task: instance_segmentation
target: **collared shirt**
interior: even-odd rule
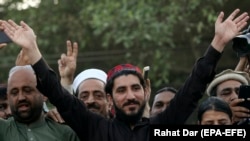
[[[47,118],[40,118],[39,120],[32,123],[28,125],[26,124],[15,121],[13,117],[12,117],[7,120],[4,120],[0,119],[0,141],[79,141],[79,139],[75,133],[69,126],[57,123]]]

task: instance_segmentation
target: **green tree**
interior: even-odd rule
[[[50,65],[57,71],[57,60],[60,56],[66,50],[65,43],[67,39],[78,42],[80,47],[77,73],[86,68],[93,67],[100,68],[107,71],[116,64],[125,63],[130,63],[138,65],[141,67],[150,66],[151,70],[149,76],[151,80],[153,91],[165,85],[171,85],[179,88],[191,70],[193,64],[197,58],[201,56],[210,42],[213,35],[213,31],[214,21],[219,11],[223,10],[224,6],[231,2],[227,0],[220,0],[216,1],[206,0],[201,1],[193,0],[178,0],[174,1],[168,0],[139,0],[135,1],[121,0],[104,0],[100,1],[94,0],[67,0],[61,1],[57,0],[51,1],[41,1],[37,7],[31,7],[27,9],[20,9],[18,3],[23,2],[19,0],[6,0],[7,2],[1,5],[2,13],[1,12],[2,19],[12,19],[16,21],[25,20],[35,31],[38,38],[38,43],[42,52]],[[2,49],[0,53],[6,59],[1,59],[0,64],[3,71],[0,75],[1,81],[6,81],[8,69],[14,65],[15,59],[19,49],[15,45],[11,45],[6,48]],[[246,5],[246,3],[237,2],[238,5]]]

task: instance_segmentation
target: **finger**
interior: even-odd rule
[[[236,112],[234,113],[237,118],[245,118],[250,116],[248,113],[244,112]]]
[[[241,106],[236,106],[238,107],[234,107],[233,111],[243,113],[248,113],[249,111],[250,110],[245,107]]]
[[[62,64],[61,59],[57,59],[59,60],[57,62],[59,67],[61,67]]]
[[[58,64],[59,70],[62,66],[63,68],[64,62],[63,57],[62,56],[59,60],[58,58]]]
[[[65,64],[67,56],[65,55],[67,54],[62,53],[61,56],[61,63],[64,64]]]
[[[236,24],[242,22],[242,21],[246,21],[248,18],[248,13],[246,12],[242,13],[241,15],[234,19],[234,21]]]
[[[5,43],[1,43],[0,45],[0,49],[4,48],[4,47],[8,45]]]
[[[4,31],[12,40],[13,38],[14,33],[14,29],[8,22],[4,21],[3,21],[2,25],[4,29]]]
[[[61,123],[65,122],[64,121],[58,112],[57,109],[52,109],[51,112],[52,113],[55,120],[56,121]]]
[[[229,15],[227,19],[232,20],[234,19],[236,15],[240,12],[240,9],[236,8],[238,9],[236,9]]]
[[[54,111],[50,111],[46,113],[46,116],[50,118],[56,122],[58,122],[58,121],[54,114]]]
[[[23,28],[27,29],[31,29],[30,26],[23,21],[21,21],[20,24]]]
[[[247,24],[247,22],[245,21],[243,21],[239,23],[238,22],[237,27],[238,31],[241,31]],[[248,16],[247,21],[249,18]]]
[[[59,122],[59,120],[57,118],[55,113],[53,111],[51,116],[50,116],[55,122]]]
[[[220,12],[220,13],[215,23],[216,24],[220,24],[223,20],[224,16],[224,12]]]
[[[10,19],[9,21],[8,19],[8,23],[16,30],[19,28],[19,24],[18,26],[14,21]]]
[[[233,99],[233,100],[229,102],[230,106],[234,107],[238,105],[240,103],[244,101],[244,99],[240,99],[237,98]]]
[[[60,123],[64,123],[65,122],[58,112],[56,114],[55,112],[55,117],[56,117],[58,122]]]
[[[67,40],[66,45],[67,43],[67,56],[71,56],[72,54],[72,50],[73,50],[71,41]]]
[[[0,29],[3,30],[4,29],[3,24],[3,20],[0,20]]]
[[[73,44],[73,54],[72,54],[74,58],[77,58],[78,54],[78,44],[79,43],[75,42]]]

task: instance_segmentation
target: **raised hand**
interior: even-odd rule
[[[229,104],[232,110],[233,114],[233,123],[236,123],[242,121],[246,118],[249,118],[250,116],[249,111],[250,113],[249,109],[246,108],[241,106],[238,106],[239,103],[244,101],[244,99],[239,99],[235,98],[237,99],[232,100]]]
[[[30,62],[28,56],[24,54],[22,50],[21,50],[18,55],[16,59],[16,63],[15,61],[16,66],[30,65]]]
[[[78,45],[76,42],[72,43],[71,41],[67,40],[66,45],[67,43],[67,54],[64,54],[66,53],[61,54],[61,58],[58,61],[58,69],[60,74],[61,80],[61,84],[65,87],[72,84],[74,78],[75,70],[76,72],[76,67],[78,51]]]
[[[10,20],[6,21],[1,21],[1,24],[5,33],[10,37],[12,41],[21,47],[22,47],[23,53],[29,57],[31,65],[37,62],[41,57],[41,54],[38,48],[36,41],[36,36],[32,28],[30,28],[27,24],[22,21],[21,20],[20,25],[16,24],[13,20]]]
[[[227,43],[232,40],[235,36],[239,35],[241,30],[247,25],[247,22],[249,18],[247,11],[238,16],[237,15],[240,11],[238,8],[231,13],[225,21],[223,21],[224,16],[224,12],[220,12],[220,13],[215,23],[215,34],[214,38],[212,42],[212,46],[218,50],[218,51],[222,52]]]

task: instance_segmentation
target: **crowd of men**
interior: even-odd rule
[[[239,105],[244,99],[238,99],[240,85],[249,85],[250,82],[247,56],[242,56],[235,70],[229,69],[220,72],[216,72],[216,68],[219,61],[227,44],[242,31],[247,24],[249,17],[247,12],[240,13],[240,9],[236,9],[226,18],[224,18],[224,12],[220,12],[215,23],[215,34],[205,53],[196,61],[192,70],[186,80],[180,88],[165,87],[156,92],[152,106],[149,105],[149,100],[151,93],[150,82],[149,78],[145,79],[143,71],[137,66],[133,64],[120,64],[116,65],[107,72],[96,68],[88,68],[75,76],[76,65],[78,50],[78,43],[69,41],[66,42],[67,49],[67,53],[63,53],[58,61],[59,75],[49,66],[40,51],[37,42],[37,38],[31,27],[22,20],[19,24],[12,20],[0,20],[0,29],[4,31],[8,36],[21,50],[17,57],[16,65],[10,69],[6,86],[1,84],[0,91],[0,125],[0,141],[44,140],[83,141],[90,140],[105,141],[116,140],[123,141],[132,140],[145,141],[150,140],[149,134],[151,125],[159,124],[178,125],[183,125],[194,111],[198,109],[197,125],[233,125],[248,124],[248,121],[250,109]],[[47,99],[55,108],[47,110],[44,103]],[[199,104],[199,101],[206,93],[209,97]],[[0,47],[4,47],[8,44],[0,44]]]

